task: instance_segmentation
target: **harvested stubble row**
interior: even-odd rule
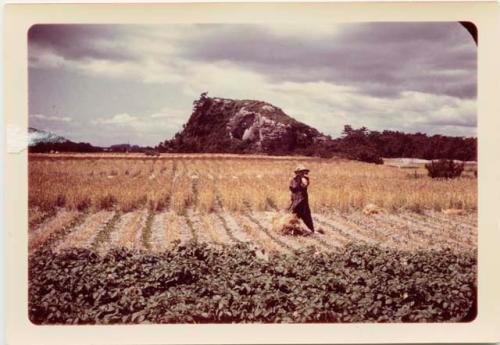
[[[442,235],[442,231],[437,231],[424,226],[418,222],[413,221],[411,218],[407,218],[402,215],[388,215],[388,219],[398,225],[404,227],[404,226],[408,227],[410,232],[424,238],[430,248],[434,248],[438,249],[442,247],[448,247],[459,248],[463,246],[454,242],[453,246],[451,245],[453,241],[449,241],[447,237]]]
[[[40,226],[33,231],[29,232],[28,245],[28,249],[30,254],[43,245],[51,238],[59,232],[71,225],[80,214],[80,212],[74,211],[61,210],[57,215],[49,219]]]
[[[369,230],[374,238],[376,238],[380,242],[396,248],[407,249],[409,244],[409,237],[408,233],[394,232],[388,227],[384,226],[376,221],[376,219],[369,216],[365,216],[357,212],[354,212],[348,215],[349,220],[365,229]]]
[[[280,252],[287,251],[287,249],[278,243],[268,236],[245,216],[241,214],[235,214],[235,219],[239,226],[244,230],[248,237],[250,237],[252,242],[256,244],[267,252],[271,252],[275,251]]]
[[[350,242],[361,243],[374,244],[378,243],[377,239],[373,238],[373,235],[368,231],[357,224],[350,222],[345,216],[341,215],[336,218],[337,214],[328,218],[321,215],[316,215],[314,219],[319,225],[324,226],[331,229],[331,230],[339,233]]]
[[[151,251],[154,252],[161,252],[168,249],[167,229],[168,223],[167,225],[165,219],[167,215],[167,212],[162,212],[155,215],[151,227],[151,239],[150,237]]]
[[[299,249],[300,247],[299,245],[291,240],[289,236],[281,236],[277,234],[273,233],[272,228],[264,226],[259,218],[261,218],[253,212],[247,212],[244,216],[246,220],[249,220],[251,224],[255,225],[255,227],[267,236],[271,240],[276,243],[280,246],[284,248],[284,250],[291,251]]]
[[[464,216],[458,216],[450,217],[440,214],[433,212],[426,212],[418,216],[425,218],[428,221],[433,222],[437,224],[443,224],[448,227],[452,227],[459,228],[461,232],[469,234],[475,236],[477,235],[477,214],[470,215]]]
[[[431,224],[418,218],[415,214],[410,214],[404,213],[399,215],[400,218],[407,221],[417,227],[422,228],[424,232],[428,233],[428,236],[432,237],[434,241],[437,240],[446,245],[450,246],[454,248],[462,248],[467,247],[467,244],[463,242],[456,239],[454,235],[450,235],[449,230],[442,226],[434,226]]]
[[[219,244],[233,244],[238,242],[231,238],[223,223],[220,218],[213,214],[202,215],[202,219],[205,229],[207,230],[211,240],[211,242]]]
[[[246,243],[253,242],[253,237],[242,228],[238,222],[236,218],[235,220],[236,215],[228,212],[222,211],[224,212],[217,213],[217,215],[221,221],[229,237],[233,238],[235,242],[242,242]],[[259,244],[254,242],[257,246]]]
[[[318,223],[318,227],[324,227],[325,235],[330,238],[333,242],[338,244],[338,246],[344,246],[351,242],[352,242],[352,238],[346,234],[344,230],[341,229],[341,225],[337,224],[334,217],[329,217],[324,219],[324,222]],[[318,214],[313,214],[313,218],[317,220],[321,219]]]
[[[402,233],[407,234],[411,241],[409,248],[410,250],[427,249],[438,249],[436,242],[432,241],[427,235],[426,237],[423,230],[419,228],[412,228],[409,223],[407,223],[396,221],[390,217],[385,215],[373,215],[372,217],[376,219],[382,226],[390,228],[394,231]]]
[[[89,216],[83,223],[78,226],[55,247],[55,251],[58,252],[70,248],[90,248],[97,235],[106,225],[109,220],[111,220],[114,215],[114,211],[100,211]]]
[[[111,247],[115,247],[131,249],[143,249],[143,245],[141,239],[141,233],[145,225],[147,217],[147,210],[141,210],[128,213],[122,217],[121,221],[117,226],[117,231],[114,231],[111,236]]]
[[[161,252],[173,249],[178,244],[184,244],[192,240],[193,238],[185,217],[170,211],[168,211],[157,215],[152,225],[151,246],[152,251],[157,252]]]
[[[39,226],[46,222],[51,218],[55,216],[56,212],[55,210],[53,211],[44,211],[37,208],[33,208],[35,209],[30,209],[29,212],[28,219],[29,231],[33,231]]]
[[[191,209],[187,211],[187,213],[186,218],[189,219],[192,229],[192,230],[196,235],[196,240],[201,243],[208,243],[212,242],[209,234],[209,230],[207,229],[202,221],[201,217],[199,213]]]
[[[423,223],[429,227],[438,231],[442,231],[443,234],[451,239],[468,244],[474,246],[478,243],[476,242],[477,238],[477,228],[466,225],[448,221],[444,221],[418,214],[412,214],[412,217],[419,219]]]
[[[170,238],[176,237],[181,244],[184,244],[190,241],[194,240],[192,232],[188,224],[185,216],[181,215],[171,212],[169,214],[168,221],[170,225],[170,229],[168,233],[170,236]],[[176,236],[175,233],[179,233]]]

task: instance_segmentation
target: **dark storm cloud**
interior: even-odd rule
[[[404,91],[416,91],[453,96],[463,98],[474,98],[476,94],[476,46],[470,34],[457,22],[439,23],[390,23],[344,24],[341,35],[294,35],[284,36],[273,32],[264,27],[244,25],[218,26],[207,26],[203,28],[204,34],[187,37],[183,49],[185,58],[201,61],[229,61],[245,65],[268,76],[275,81],[294,81],[303,82],[321,80],[357,87],[362,93],[378,96],[395,97]]]
[[[30,48],[32,47],[51,51],[57,55],[69,60],[78,60],[87,58],[117,60],[128,60],[133,58],[129,51],[118,49],[113,49],[101,43],[111,42],[121,39],[126,30],[116,25],[86,25],[52,24],[38,24],[31,27],[28,32],[28,40]],[[31,56],[32,59],[36,59],[36,56]]]

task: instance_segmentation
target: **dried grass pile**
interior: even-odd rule
[[[283,235],[296,236],[307,236],[312,234],[312,231],[307,228],[303,221],[291,213],[279,213],[273,220],[273,232]]]
[[[455,209],[451,208],[453,209],[443,209],[442,212],[443,214],[450,215],[464,215],[465,213],[466,212],[462,209]]]
[[[381,214],[385,213],[385,210],[382,208],[374,204],[369,204],[365,206],[362,212],[366,215],[368,216],[376,214]]]

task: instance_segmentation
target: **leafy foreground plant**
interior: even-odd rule
[[[450,250],[416,252],[412,253],[351,244],[339,253],[317,253],[311,247],[291,255],[271,255],[268,262],[258,259],[254,251],[243,244],[214,249],[201,244],[189,244],[161,254],[124,250],[115,250],[102,257],[89,250],[73,249],[57,255],[48,249],[42,249],[29,259],[29,318],[36,324],[174,323],[291,322],[455,322],[472,320],[476,313],[476,253],[455,253]]]

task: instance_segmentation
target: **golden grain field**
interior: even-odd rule
[[[243,242],[250,242],[267,252],[272,250],[291,252],[304,246],[313,245],[323,250],[333,250],[350,242],[360,242],[407,249],[450,247],[461,250],[475,248],[477,229],[476,211],[477,199],[477,180],[471,176],[450,180],[438,180],[427,177],[425,169],[410,170],[350,161],[287,157],[275,158],[269,157],[226,155],[164,155],[154,158],[137,155],[94,155],[76,154],[56,155],[30,154],[29,159],[29,214],[30,252],[46,244],[58,251],[73,247],[88,247],[103,253],[114,247],[158,251],[167,250],[176,244],[192,240],[216,245]],[[288,207],[290,198],[288,184],[297,163],[303,163],[311,170],[309,196],[314,222],[325,230],[325,234],[301,238],[279,236],[271,230],[273,217]],[[360,211],[368,204],[374,204],[383,209],[383,214],[367,216]],[[440,211],[451,208],[464,210],[464,214],[450,216]]]

